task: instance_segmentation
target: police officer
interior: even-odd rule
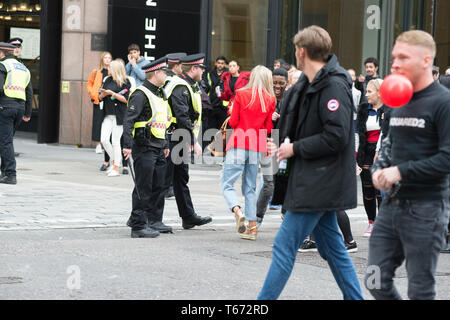
[[[23,43],[23,39],[16,37],[17,38],[12,38],[7,42],[10,44],[14,46],[15,47],[14,52],[14,57],[15,55],[18,59],[20,55],[22,50]]]
[[[167,55],[168,62],[168,66],[169,70],[168,69],[167,74],[168,78],[166,82],[170,80],[171,77],[178,75],[182,73],[182,71],[180,59],[184,58],[188,55],[185,53],[172,53]]]
[[[16,173],[16,163],[13,142],[13,137],[16,129],[22,120],[26,122],[30,121],[32,109],[33,89],[30,81],[31,75],[28,69],[21,63],[17,60],[13,54],[16,47],[7,43],[0,43],[0,142],[1,170],[0,183],[5,184],[17,184]]]
[[[197,54],[195,55],[187,56],[181,59],[183,72],[181,75],[174,77],[166,84],[165,89],[173,115],[173,120],[172,131],[179,129],[183,129],[174,132],[170,143],[170,147],[171,153],[177,145],[176,153],[172,154],[168,161],[168,166],[173,166],[173,186],[179,214],[183,221],[182,225],[184,229],[189,229],[212,222],[212,217],[200,217],[195,212],[192,202],[189,189],[187,185],[189,181],[189,152],[195,151],[199,158],[202,154],[202,149],[198,141],[201,124],[202,109],[201,96],[201,92],[198,83],[202,78],[205,67],[204,62],[205,54]],[[184,133],[187,133],[178,146],[176,139]],[[166,180],[166,191],[170,182]],[[183,149],[179,150],[180,145]]]
[[[166,84],[170,81],[172,77],[176,76],[182,73],[182,71],[180,59],[181,59],[187,56],[187,54],[185,53],[171,53],[167,55],[168,63],[168,67]],[[170,182],[170,186],[166,192],[165,196],[167,199],[171,198],[175,196],[173,189],[172,181],[173,179],[173,166],[168,166],[167,174],[167,178]],[[169,140],[171,139],[171,135],[169,133]]]
[[[166,137],[166,131],[170,124],[171,115],[170,108],[161,88],[166,81],[167,59],[165,57],[147,64],[142,68],[146,74],[146,80],[131,95],[128,103],[128,107],[124,122],[124,146],[123,151],[126,161],[132,156],[134,160],[135,176],[135,188],[132,195],[132,213],[127,225],[132,227],[131,238],[155,238],[161,233],[172,233],[172,228],[162,224],[164,202],[163,183],[165,179],[166,159],[169,154],[169,146]]]

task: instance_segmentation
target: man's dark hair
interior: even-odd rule
[[[227,65],[228,63],[228,62],[226,58],[227,57],[222,56],[218,56],[215,61],[218,62],[220,60],[226,61],[225,62]]]
[[[131,44],[128,48],[128,52],[133,51],[133,50],[140,51],[140,49],[139,45],[135,44]]]
[[[287,81],[288,79],[288,72],[283,68],[278,68],[273,71],[273,76],[281,76],[286,78]]]
[[[367,58],[364,62],[364,66],[365,65],[369,63],[373,63],[375,66],[376,67],[378,68],[379,67],[379,63],[377,59],[373,57],[371,57]]]

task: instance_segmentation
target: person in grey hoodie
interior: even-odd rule
[[[136,87],[139,87],[145,81],[146,77],[145,72],[141,68],[149,62],[145,58],[140,55],[140,47],[136,44],[131,44],[128,48],[128,61],[126,68],[127,75],[134,78],[136,82]]]

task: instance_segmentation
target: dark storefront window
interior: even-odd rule
[[[382,12],[381,1],[373,0],[323,0],[319,1],[315,0],[303,0],[301,9],[300,24],[301,28],[313,25],[317,25],[322,27],[328,31],[333,41],[333,51],[339,58],[341,65],[345,68],[354,68],[358,74],[363,72],[363,61],[369,57],[375,57],[380,59],[381,51],[381,43],[380,39],[382,27]]]
[[[296,65],[295,56],[295,48],[292,40],[294,36],[298,31],[299,23],[299,0],[282,0],[282,15],[280,31],[280,57],[287,61],[287,62],[291,64]]]
[[[441,72],[444,72],[446,68],[450,65],[450,21],[448,15],[450,11],[450,1],[446,0],[400,0],[396,2],[396,9],[394,35],[396,37],[401,33],[408,30],[423,30],[433,34],[437,45],[437,55],[435,64],[440,67]]]
[[[39,86],[40,64],[40,16],[41,6],[40,1],[27,0],[17,1],[10,0],[8,1],[0,1],[0,42],[6,42],[13,37],[21,37],[24,41],[21,55],[19,57],[31,72],[32,77],[31,81],[34,92],[32,121],[28,123],[22,123],[19,129],[29,131],[37,131],[37,119],[39,107]]]
[[[256,0],[252,1],[244,0],[213,0],[212,39],[211,60],[214,61],[216,57],[223,55],[229,60],[236,60],[240,63],[243,70],[250,70],[255,66],[259,64],[266,65],[267,46],[268,10],[269,4],[269,0]]]

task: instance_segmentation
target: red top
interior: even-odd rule
[[[252,89],[243,90],[237,91],[234,99],[231,117],[228,123],[234,130],[227,144],[226,152],[232,148],[248,150],[260,152],[267,152],[267,135],[270,134],[273,128],[272,115],[275,111],[276,102],[276,98],[271,96],[263,91],[262,93],[265,104],[266,112],[262,111],[261,101],[258,92],[253,104],[249,105],[252,98]]]
[[[247,85],[249,81],[251,73],[249,72],[244,72],[240,73],[235,85],[234,92],[231,90],[230,85],[231,74],[230,72],[226,72],[222,75],[222,79],[224,86],[224,91],[221,96],[220,98],[225,101],[230,101],[230,105],[231,104],[236,92]]]

